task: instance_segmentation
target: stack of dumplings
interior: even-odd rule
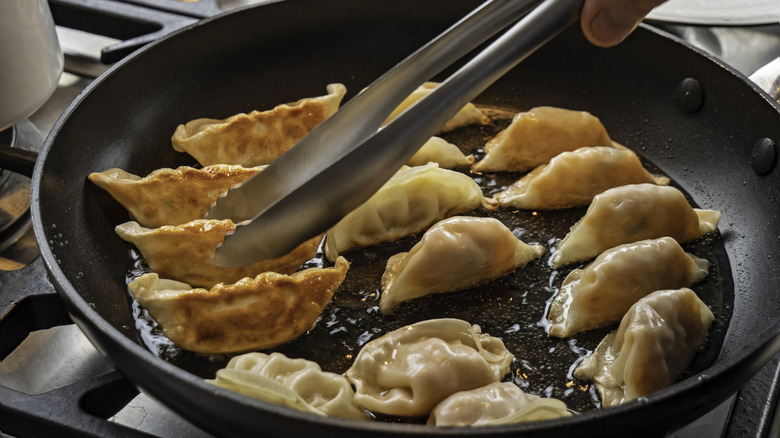
[[[338,109],[348,90],[341,84],[328,84],[326,94],[226,118],[200,118],[178,125],[170,140],[174,150],[189,154],[197,164],[137,175],[115,168],[92,173],[88,180],[109,193],[128,212],[129,220],[115,226],[116,234],[139,251],[145,267],[128,282],[128,292],[163,335],[180,348],[204,355],[231,355],[230,361],[207,382],[228,391],[313,414],[365,421],[387,418],[436,426],[485,427],[577,415],[550,390],[520,385],[529,366],[524,345],[511,352],[503,338],[520,329],[564,345],[580,333],[611,330],[598,345],[586,346],[592,353],[572,364],[561,364],[561,378],[585,388],[592,382],[605,408],[646,396],[679,380],[705,341],[716,316],[693,289],[710,275],[711,263],[682,247],[717,229],[720,211],[694,208],[668,178],[648,171],[634,151],[614,141],[598,118],[587,112],[542,105],[500,120],[472,103],[465,106],[369,199],[324,233],[308,240],[284,256],[236,268],[219,267],[210,262],[215,249],[237,225],[229,220],[202,219],[218,197],[255,175]],[[489,284],[510,285],[515,277],[538,275],[539,271],[555,273],[539,281],[546,306],[536,325],[483,334],[479,325],[451,315],[447,304],[467,299],[488,301]],[[278,351],[320,328],[328,305],[339,311],[340,298],[382,322],[349,347],[349,365],[335,370],[303,357],[290,357]],[[556,214],[555,210],[577,212],[579,218],[565,235],[528,231],[522,217]],[[363,298],[357,301],[350,269],[378,259],[382,277],[358,280]],[[455,132],[498,131],[492,138],[481,137],[479,148],[459,146]],[[395,110],[386,123],[440,85],[426,81]],[[437,309],[439,317],[416,316],[415,305]],[[509,300],[506,316],[529,309]],[[537,289],[520,291],[523,297],[541,293]]]
[[[204,354],[226,354],[269,348],[293,340],[312,328],[323,310],[345,278],[349,264],[344,258],[336,258],[332,267],[299,269],[315,255],[322,240],[322,235],[310,239],[282,257],[236,268],[225,268],[211,264],[211,256],[227,234],[236,229],[230,220],[202,219],[213,203],[231,187],[253,176],[337,110],[347,90],[342,84],[329,84],[326,95],[302,99],[292,104],[283,104],[269,110],[235,115],[223,120],[204,118],[193,120],[178,127],[171,138],[173,149],[192,155],[203,168],[181,167],[174,169],[158,169],[143,177],[116,168],[90,174],[89,180],[109,192],[129,213],[133,220],[116,226],[116,233],[139,250],[151,272],[139,276],[129,283],[128,291],[160,327],[165,336],[181,348]]]

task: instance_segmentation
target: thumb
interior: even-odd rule
[[[586,38],[593,44],[600,47],[609,47],[619,44],[634,30],[645,16],[656,6],[660,4],[665,0],[587,0],[583,6],[581,18],[581,27]]]

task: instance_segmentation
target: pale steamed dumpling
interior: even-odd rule
[[[256,352],[233,357],[223,369],[217,371],[215,380],[208,381],[221,387],[264,401],[289,407],[306,412],[330,416],[360,420],[369,420],[368,414],[353,402],[354,390],[343,375],[322,371],[318,364],[309,360],[289,358],[281,353],[268,354]]]
[[[640,397],[647,396],[674,383],[689,365],[697,349],[704,341],[714,317],[711,311],[691,289],[683,289],[657,291],[636,302],[623,318],[619,327],[604,338],[593,353],[584,359],[573,374],[578,377],[593,380],[601,396],[603,406],[614,406]]]
[[[571,415],[563,401],[551,398],[543,398],[525,393],[512,382],[496,382],[477,389],[455,393],[438,404],[434,409],[428,420],[428,425],[443,426],[484,426],[510,424],[533,421],[538,421],[562,417]]]
[[[540,245],[529,245],[521,241],[501,222],[496,219],[457,216],[440,221],[430,228],[410,251],[394,255],[388,260],[386,269],[382,277],[380,308],[383,313],[390,313],[399,303],[431,294],[460,290],[504,276],[541,255],[545,248]]]
[[[401,169],[367,201],[340,220],[337,224],[327,231],[325,254],[329,260],[333,260],[341,253],[352,247],[362,247],[395,240],[424,230],[439,220],[483,206],[492,210],[498,205],[493,201],[485,198],[479,185],[467,175],[457,172],[439,168],[435,162],[427,165]]]
[[[720,215],[720,211],[694,209],[688,202],[683,193],[674,187],[649,184],[635,184],[610,189],[594,197],[583,218],[575,224],[560,243],[551,260],[553,267],[558,268],[574,262],[590,259],[606,250],[622,244],[643,240],[669,236],[682,243],[694,240],[705,234],[716,230]]]
[[[585,268],[572,271],[566,278],[550,306],[548,334],[559,337],[567,337],[580,332],[606,326],[619,321],[636,301],[657,290],[687,287],[704,278],[708,273],[709,261],[687,254],[676,240],[668,237],[646,240],[618,246],[604,252]]]
[[[473,124],[482,124],[484,115],[481,110],[472,103],[468,103],[462,108],[441,128],[440,132],[445,132],[453,130],[457,128]],[[388,117],[384,124],[388,123],[418,101],[433,92],[441,84],[436,82],[425,82],[412,92]]]
[[[621,146],[612,147],[599,146],[580,148],[570,152],[564,152],[556,156],[548,163],[536,168],[504,190],[493,196],[504,207],[545,210],[567,208],[588,204],[597,195],[608,189],[629,184],[651,183],[656,184],[668,184],[668,178],[654,176],[643,167],[638,157],[633,151]]]
[[[456,392],[478,388],[500,380],[509,370],[513,357],[500,339],[481,333],[479,327],[457,319],[435,319],[420,322],[401,328],[369,342],[364,345],[345,375],[356,388],[355,401],[361,406],[371,411],[392,415],[415,416],[427,416],[439,402]]]
[[[590,146],[610,146],[610,137],[598,118],[586,112],[545,106],[519,113],[514,117],[511,124],[487,143],[485,147],[485,156],[472,167],[477,171],[527,171],[547,162],[560,153]]]
[[[474,161],[474,157],[471,155],[466,156],[457,146],[439,137],[434,136],[429,139],[407,163],[408,166],[421,166],[431,162],[436,162],[441,168],[450,169],[470,166]]]

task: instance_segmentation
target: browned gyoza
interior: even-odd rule
[[[59,121],[47,143],[33,181],[33,224],[51,277],[80,327],[125,375],[153,397],[216,436],[246,436],[259,432],[281,435],[306,433],[321,436],[425,436],[431,432],[429,426],[354,422],[325,418],[235,396],[201,380],[215,370],[212,361],[186,353],[168,363],[149,351],[133,328],[134,320],[124,278],[132,261],[127,244],[114,234],[113,226],[128,219],[125,210],[85,179],[87,174],[115,166],[140,176],[159,168],[194,164],[162,142],[179,123],[209,114],[223,118],[253,107],[266,107],[321,93],[324,85],[341,79],[353,94],[478,4],[474,1],[346,1],[287,0],[229,13],[176,34],[128,59],[94,82]],[[595,435],[632,429],[657,435],[696,418],[730,396],[774,351],[772,324],[780,312],[777,260],[780,219],[776,201],[780,184],[776,165],[760,176],[750,166],[752,146],[762,138],[780,139],[779,107],[733,71],[644,26],[617,48],[600,51],[583,40],[578,27],[572,27],[483,93],[475,102],[520,111],[544,104],[596,113],[614,140],[628,144],[643,143],[639,155],[679,184],[698,207],[723,210],[721,252],[714,253],[728,306],[712,310],[726,319],[713,326],[723,343],[711,347],[720,351],[688,379],[642,401],[560,420],[490,429],[494,436]],[[706,97],[694,112],[686,112],[676,104],[675,91],[683,77],[698,80]],[[457,432],[470,437],[485,433],[476,428]],[[310,345],[309,352],[324,353],[321,345]],[[541,320],[541,313],[525,323],[533,324]]]

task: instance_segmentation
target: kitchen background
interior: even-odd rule
[[[61,46],[65,54],[65,70],[53,95],[36,113],[16,126],[16,140],[21,148],[36,151],[60,115],[88,84],[123,56],[142,45],[160,38],[169,32],[216,14],[263,0],[203,0],[191,2],[170,0],[49,0]],[[59,412],[53,406],[64,397],[73,397],[68,404],[87,397],[94,385],[103,389],[119,379],[112,377],[112,369],[73,324],[67,324],[43,330],[35,330],[0,363],[0,387],[20,392],[13,401],[0,401],[25,408],[32,417],[40,416],[67,423],[81,433],[99,436],[108,433],[126,436],[177,436],[202,437],[209,436],[141,393],[133,398],[133,389],[116,389],[131,401],[108,420],[109,424],[76,411],[82,418],[74,419],[68,411]],[[772,0],[672,0],[652,12],[646,21],[687,41],[748,76],[780,57],[780,2]],[[708,436],[780,436],[780,421],[775,422],[780,357],[776,357],[739,393],[698,421],[670,436],[679,438]],[[29,178],[0,170],[0,269],[35,276],[44,272],[27,267],[38,255],[35,239],[30,229],[29,206]],[[11,308],[6,316],[0,306],[0,316],[9,320],[22,310]],[[8,132],[3,132],[0,143],[10,143]],[[0,418],[0,437],[4,422],[17,420]],[[51,324],[62,323],[54,316]],[[27,284],[37,284],[33,278]]]

